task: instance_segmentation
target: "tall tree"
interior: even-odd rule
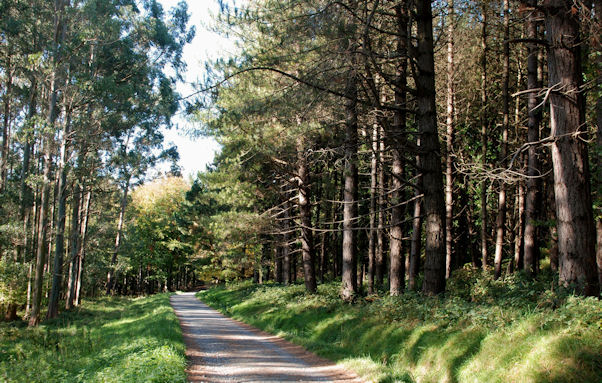
[[[503,0],[503,34],[504,38],[503,49],[502,95],[503,98],[502,103],[502,131],[500,155],[502,163],[505,163],[508,149],[508,138],[510,111],[509,77],[510,73],[510,51],[509,47],[510,33],[510,25],[509,0]],[[496,279],[501,276],[502,268],[504,238],[506,222],[506,187],[505,182],[500,182],[500,188],[498,196],[498,214],[496,220],[496,237],[494,263],[494,275]]]
[[[417,124],[421,138],[420,153],[420,166],[423,171],[422,181],[424,194],[425,226],[426,239],[425,246],[425,269],[423,291],[430,295],[439,294],[445,290],[445,212],[439,138],[437,128],[435,89],[432,16],[431,1],[419,0],[416,4],[416,19],[417,25],[416,68],[417,72],[415,80],[416,84]]]
[[[388,134],[389,138],[392,160],[391,177],[392,175],[391,210],[390,253],[390,295],[396,296],[403,292],[405,285],[405,263],[403,251],[403,230],[402,226],[403,218],[403,210],[402,206],[404,193],[403,192],[403,149],[402,140],[406,132],[406,125],[407,71],[408,35],[408,2],[401,2],[395,8],[397,27],[397,53],[399,57],[395,75],[394,102],[397,109],[394,114],[391,130]]]
[[[447,5],[447,60],[446,75],[447,79],[446,110],[446,158],[445,181],[446,234],[446,278],[450,277],[452,265],[452,253],[453,235],[452,231],[453,225],[453,161],[454,127],[454,78],[455,74],[454,55],[454,4],[453,0],[448,0]]]
[[[559,269],[559,282],[565,286],[574,286],[578,292],[588,295],[598,296],[599,290],[595,253],[595,233],[592,204],[588,152],[585,136],[585,108],[584,97],[581,91],[582,81],[580,21],[580,12],[570,0],[548,0],[541,5],[545,11],[545,21],[548,44],[548,84],[550,95],[550,119],[551,133],[554,140],[552,144],[552,158],[554,174],[554,185],[558,231]]]
[[[527,88],[532,91],[528,94],[528,122],[527,141],[534,144],[529,146],[527,164],[527,178],[525,206],[524,249],[523,254],[524,260],[523,267],[527,274],[531,275],[535,273],[535,263],[539,256],[539,243],[536,231],[536,223],[539,218],[538,214],[541,209],[541,174],[536,143],[540,138],[540,122],[542,118],[542,110],[538,103],[537,96],[535,90],[541,87],[538,76],[538,47],[532,42],[527,44]],[[526,21],[526,33],[528,38],[534,40],[538,39],[538,31],[536,10],[537,0],[529,0],[526,5],[530,8]]]
[[[53,139],[52,134],[46,133],[44,137],[44,159],[43,182],[41,193],[40,206],[38,217],[38,232],[36,258],[35,278],[32,303],[32,309],[29,321],[29,326],[38,326],[40,319],[40,308],[42,296],[42,289],[44,266],[46,254],[45,240],[47,227],[47,208],[50,196],[50,175],[52,163],[52,153]],[[49,99],[48,124],[53,131],[57,117],[57,107],[60,78],[59,74],[61,62],[63,43],[65,36],[65,7],[69,6],[69,2],[64,0],[55,0],[54,7],[54,37],[52,53],[51,80],[51,88],[49,94]]]

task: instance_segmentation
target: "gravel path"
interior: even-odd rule
[[[358,378],[330,362],[318,357],[291,343],[224,316],[198,300],[193,293],[171,295],[171,303],[180,321],[187,347],[187,355],[189,360],[188,377],[190,382],[341,382],[350,383],[361,382]]]

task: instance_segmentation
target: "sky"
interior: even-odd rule
[[[208,30],[207,26],[212,23],[211,15],[216,14],[219,10],[218,0],[187,0],[190,16],[189,25],[194,25],[196,29],[196,34],[194,39],[191,43],[184,47],[183,58],[187,65],[187,72],[184,76],[186,83],[177,85],[178,92],[183,96],[191,94],[194,90],[190,84],[194,83],[203,78],[205,62],[221,57],[230,56],[234,51],[234,42]],[[215,155],[219,150],[219,145],[214,139],[205,137],[194,138],[187,136],[185,132],[193,127],[191,122],[186,120],[184,114],[180,113],[174,119],[174,128],[164,131],[166,148],[174,144],[178,147],[180,158],[179,164],[185,178],[196,175],[198,171],[204,171],[207,165],[211,163]],[[167,14],[172,6],[178,5],[179,0],[159,0]]]

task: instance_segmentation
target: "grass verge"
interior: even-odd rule
[[[14,324],[0,323],[0,381],[17,382],[185,382],[185,349],[178,321],[169,304],[169,294],[158,294],[153,296],[141,298],[109,297],[86,301],[78,308],[62,314],[56,319],[45,322],[37,328],[27,328],[24,323]]]
[[[581,298],[553,291],[545,286],[554,286],[553,281],[530,282],[520,276],[515,276],[505,281],[493,281],[489,275],[462,270],[450,282],[445,297],[427,297],[414,293],[407,293],[400,297],[369,296],[361,298],[354,304],[343,304],[338,296],[339,282],[319,286],[317,294],[306,294],[302,285],[284,287],[273,284],[258,286],[248,282],[210,289],[198,295],[204,302],[232,317],[288,339],[324,357],[341,363],[369,381],[382,382],[602,382],[602,304],[596,298]]]

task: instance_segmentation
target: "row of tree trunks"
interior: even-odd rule
[[[458,249],[454,249],[453,193],[454,189],[453,159],[454,145],[454,3],[448,2],[448,31],[445,189],[443,183],[435,106],[434,67],[431,3],[418,0],[416,8],[415,84],[416,120],[420,142],[418,149],[417,181],[420,185],[415,195],[413,227],[409,258],[403,250],[403,189],[404,165],[402,151],[408,149],[401,141],[405,134],[407,58],[408,3],[396,3],[398,65],[393,88],[395,109],[390,123],[376,119],[371,135],[369,226],[366,237],[360,244],[366,244],[367,260],[358,274],[358,179],[357,172],[358,144],[357,129],[358,81],[354,60],[356,42],[351,37],[348,49],[352,58],[345,93],[345,159],[342,218],[342,242],[332,233],[331,245],[341,243],[342,259],[340,270],[338,260],[333,257],[333,275],[342,275],[341,297],[345,300],[353,300],[366,269],[369,293],[374,293],[382,284],[385,274],[384,246],[385,212],[389,210],[389,293],[398,296],[405,288],[406,271],[410,288],[415,288],[420,252],[421,217],[425,218],[425,270],[423,291],[429,295],[442,292],[454,266],[468,258],[453,259],[454,250],[468,254],[474,267],[478,265],[476,243],[469,234],[475,234],[472,205],[468,202],[459,219],[468,226],[458,231]],[[581,79],[579,21],[568,1],[551,0],[538,7],[537,0],[527,0],[524,8],[529,12],[526,17],[527,79],[527,153],[516,162],[526,165],[527,177],[510,190],[504,180],[496,181],[498,205],[494,231],[495,249],[493,261],[495,278],[501,278],[506,243],[514,243],[514,256],[509,260],[508,271],[522,268],[531,276],[538,271],[539,257],[538,222],[541,218],[542,169],[538,156],[542,110],[535,90],[541,88],[542,74],[537,25],[539,16],[533,9],[544,12],[548,41],[549,100],[551,104],[550,125],[554,139],[552,147],[555,207],[558,224],[558,265],[561,283],[566,286],[575,286],[586,294],[595,294],[599,287],[595,252],[596,234],[592,209],[587,150],[583,135],[584,109]],[[502,118],[499,145],[502,166],[507,166],[510,128],[510,49],[511,37],[509,0],[503,0]],[[483,168],[487,167],[489,128],[492,124],[488,110],[488,7],[483,4],[481,39],[482,50],[481,107],[481,157]],[[311,235],[311,210],[307,191],[302,188],[310,182],[304,156],[298,155],[301,248],[305,266],[315,265]],[[488,269],[488,177],[480,179],[481,249],[481,265]],[[315,270],[304,266],[308,291],[315,290]],[[390,188],[386,187],[383,154],[390,153]],[[517,98],[515,114],[516,140],[525,139],[519,132],[520,102]],[[324,254],[319,261],[321,280],[326,267]],[[327,234],[323,234],[319,249],[325,254]],[[389,209],[385,209],[385,190],[390,190]],[[297,153],[303,153],[305,143],[298,142]],[[510,238],[506,238],[506,227],[513,227]],[[523,84],[519,67],[517,88]],[[315,227],[320,222],[320,205]],[[332,221],[339,218],[333,212]],[[461,193],[459,200],[467,201]]]

